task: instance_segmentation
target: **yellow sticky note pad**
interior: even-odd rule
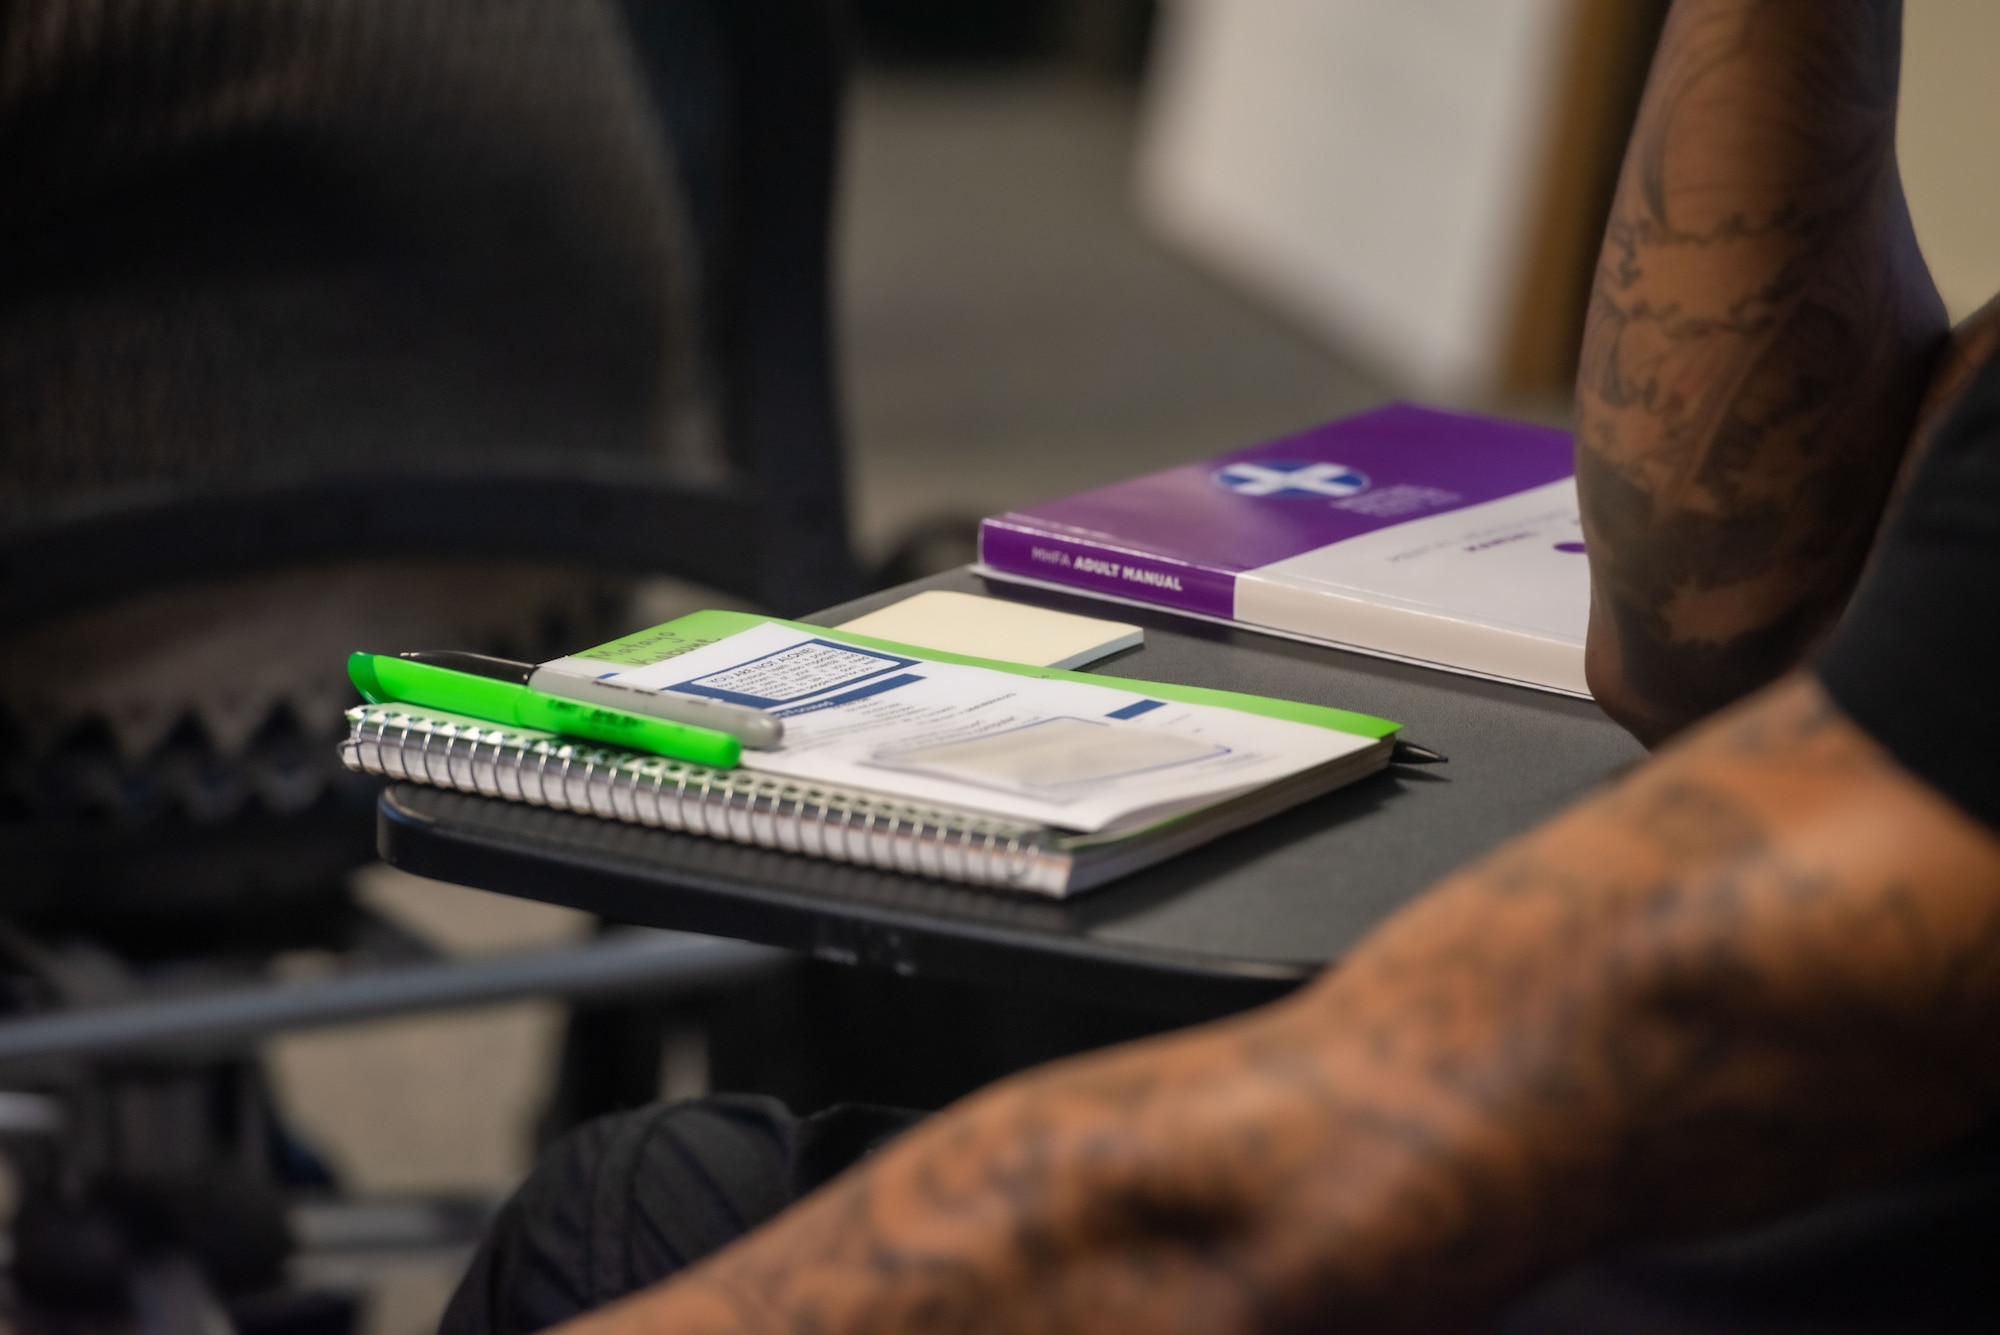
[[[1144,642],[1142,627],[1054,611],[962,593],[935,590],[920,593],[843,624],[839,629],[921,648],[1040,667],[1073,669]]]

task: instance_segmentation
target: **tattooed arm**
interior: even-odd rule
[[[1676,0],[1659,48],[1611,212],[1588,318],[1577,387],[1578,471],[1594,583],[1586,672],[1602,706],[1643,740],[1653,743],[1793,668],[1841,612],[1870,546],[1945,331],[1945,316],[1911,232],[1894,154],[1901,0]]]
[[[1004,1082],[930,1121],[774,1222],[671,1284],[583,1320],[570,1335],[697,1335],[701,1332],[1082,1332],[1462,1329],[1554,1269],[1613,1242],[1693,1233],[1764,1217],[1913,1159],[2000,1107],[2000,840],[1894,765],[1804,677],[1793,677],[1709,724],[1623,783],[1452,879],[1387,923],[1337,971],[1289,1001],[1226,1023],[1062,1064]]]

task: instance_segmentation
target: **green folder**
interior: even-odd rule
[[[639,668],[670,659],[770,622],[830,640],[891,652],[928,661],[971,666],[1032,678],[1072,681],[1101,686],[1116,684],[1138,687],[1165,700],[1218,707],[1325,728],[1371,739],[1389,738],[1399,731],[1401,724],[1352,711],[1237,692],[1038,667],[949,653],[844,632],[840,630],[746,612],[706,610],[614,640],[571,657],[602,662],[614,668]]]

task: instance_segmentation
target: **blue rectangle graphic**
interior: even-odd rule
[[[770,709],[803,701],[915,665],[917,660],[871,649],[815,638],[665,688],[674,691],[757,708]]]

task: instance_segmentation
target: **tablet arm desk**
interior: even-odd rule
[[[407,784],[391,786],[380,800],[380,851],[393,865],[420,875],[582,909],[616,921],[689,930],[803,951],[823,959],[964,981],[1029,986],[1192,1020],[1224,1014],[1279,996],[1346,952],[1375,924],[1453,868],[1552,814],[1643,756],[1642,749],[1587,701],[1123,607],[1117,615],[1146,626],[1145,646],[1097,665],[1102,674],[1218,687],[1346,707],[1402,721],[1410,738],[1450,756],[1448,765],[1391,769],[1168,862],[1064,902],[957,886]],[[992,582],[960,570],[831,609],[810,619],[831,626],[924,588],[956,589],[1090,614],[1103,604]]]

